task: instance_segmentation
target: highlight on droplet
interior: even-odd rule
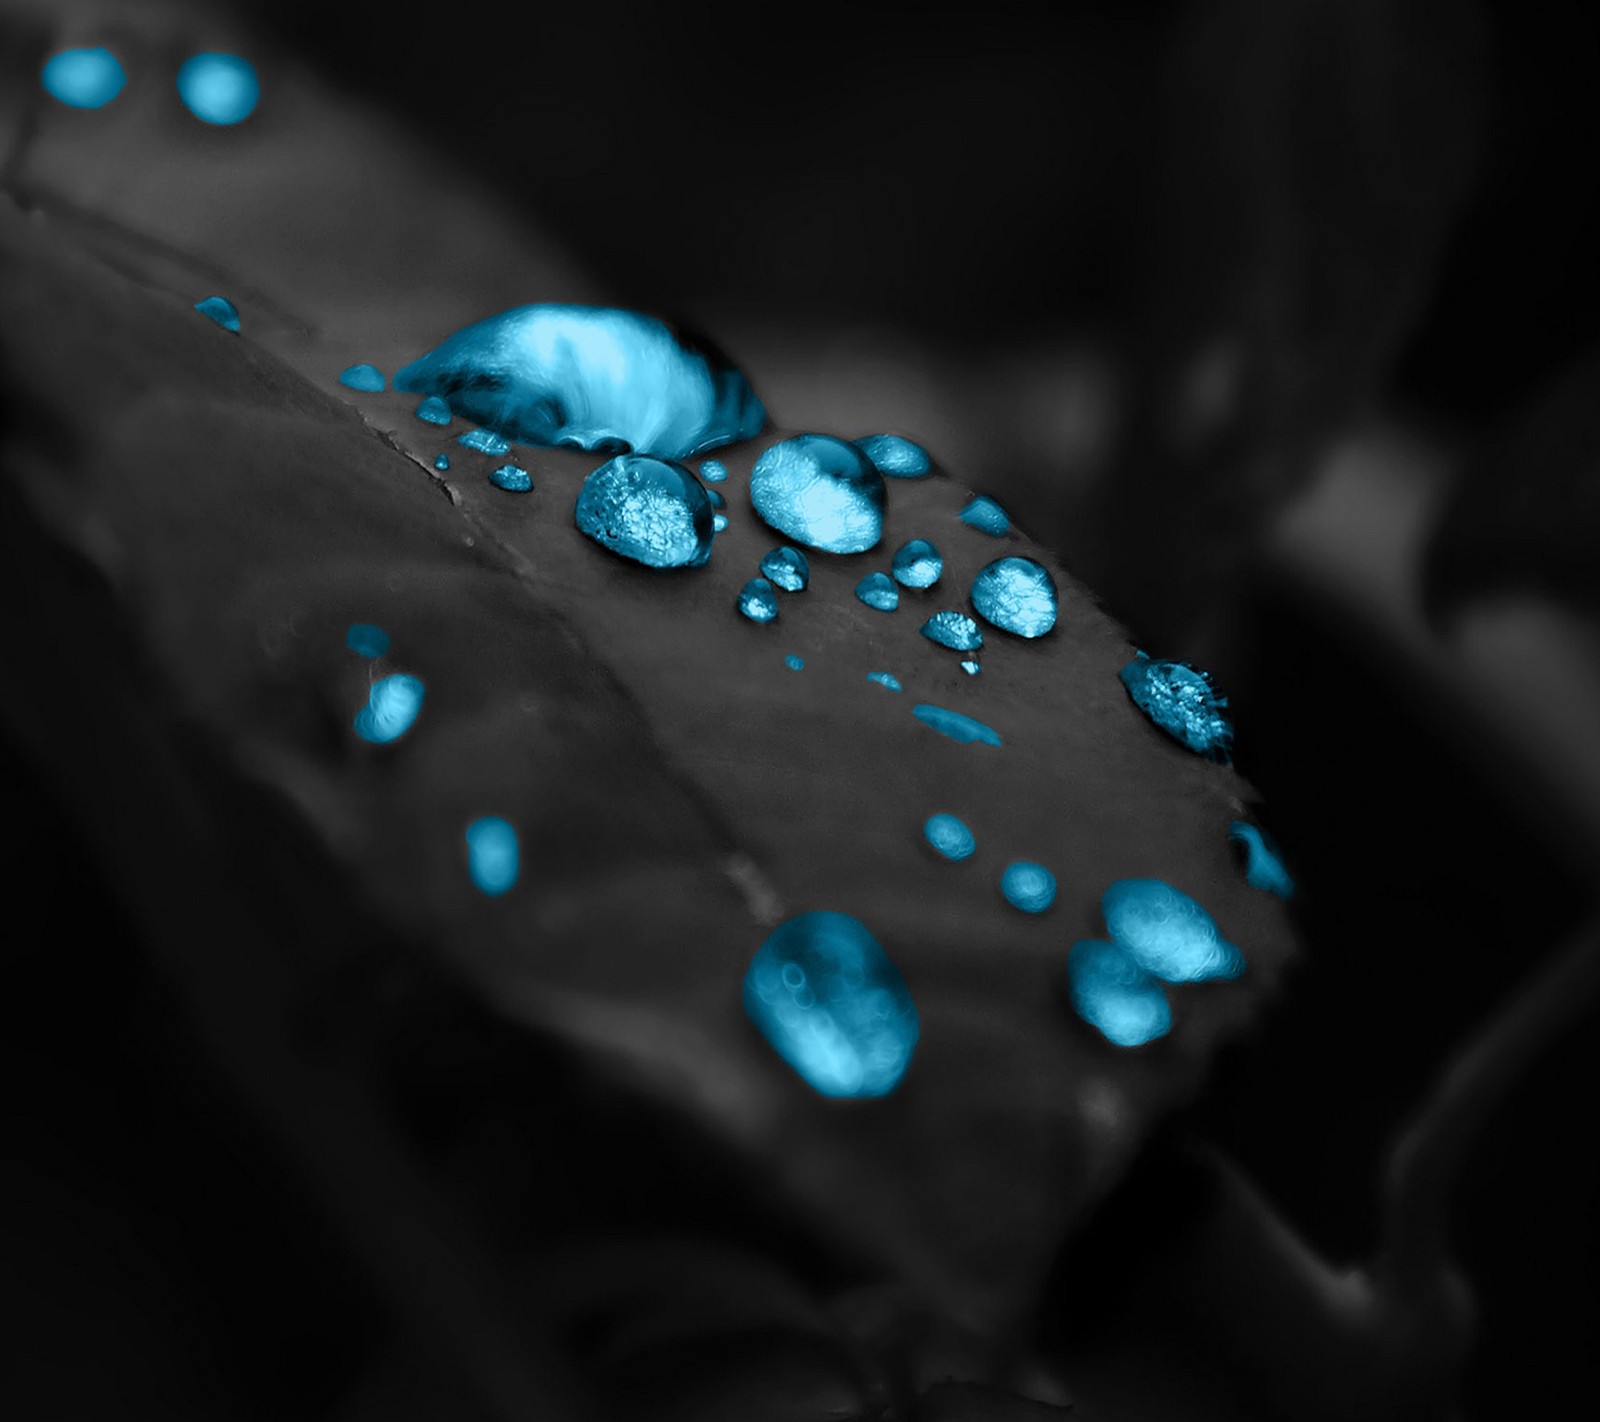
[[[1140,650],[1134,660],[1122,668],[1119,676],[1131,700],[1154,725],[1198,755],[1223,764],[1230,760],[1233,729],[1224,711],[1228,699],[1215,693],[1208,674],[1181,662],[1152,659]]]
[[[975,651],[983,646],[983,637],[974,620],[952,609],[936,613],[925,621],[920,630],[921,635],[938,645],[956,651]]]
[[[469,875],[474,885],[486,895],[495,896],[505,893],[516,884],[519,874],[519,843],[514,827],[501,817],[486,816],[473,821],[465,830]]]
[[[116,99],[126,86],[126,74],[120,62],[110,50],[104,47],[86,47],[61,50],[49,56],[41,67],[40,76],[42,86],[50,96],[68,107],[92,110],[102,108]]]
[[[891,612],[898,608],[899,590],[893,580],[885,573],[879,571],[868,574],[859,581],[855,589],[855,597],[866,605],[880,611]]]
[[[867,551],[881,540],[886,496],[883,477],[857,447],[826,435],[802,434],[769,446],[756,460],[750,475],[750,496],[757,515],[772,528],[798,543],[827,552],[845,554]]]
[[[574,525],[597,544],[618,556],[656,568],[700,567],[709,561],[715,529],[713,512],[703,484],[681,463],[646,455],[619,455],[590,472],[582,485],[574,509]]]
[[[247,118],[256,108],[260,94],[260,84],[254,66],[240,55],[221,52],[204,52],[192,56],[179,67],[176,84],[181,100],[193,115],[209,125],[231,126]]]
[[[389,743],[404,735],[415,722],[424,698],[424,683],[416,677],[408,674],[394,674],[381,679],[371,687],[368,705],[355,716],[354,729],[362,739],[375,744]]]
[[[788,592],[804,591],[809,581],[809,563],[804,553],[790,546],[784,546],[770,550],[762,559],[759,566],[760,573],[777,587]]]
[[[737,605],[740,612],[745,618],[758,623],[770,623],[776,620],[779,614],[778,602],[772,585],[764,578],[756,577],[746,582],[739,595]]]

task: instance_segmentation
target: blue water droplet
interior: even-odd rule
[[[799,671],[803,669],[805,664],[804,659],[796,654],[788,654],[785,659],[785,663],[788,668],[795,671]]]
[[[1207,674],[1180,662],[1150,659],[1142,652],[1120,672],[1120,678],[1132,700],[1156,726],[1196,753],[1217,762],[1228,763],[1231,754],[1232,726],[1222,711],[1228,701],[1214,692]]]
[[[1087,940],[1074,943],[1067,960],[1071,1002],[1080,1017],[1101,1032],[1110,1043],[1123,1047],[1135,1047],[1165,1035],[1172,1026],[1171,1010],[1162,984],[1142,969],[1120,945],[1110,942]]]
[[[994,537],[1004,536],[1010,529],[1009,518],[999,504],[988,497],[979,495],[974,497],[960,512],[959,516],[964,523]]]
[[[396,372],[396,389],[446,396],[455,412],[523,442],[544,447],[567,446],[598,452],[629,451],[676,459],[757,435],[765,422],[765,410],[742,374],[682,342],[663,321],[630,310],[538,303],[512,309],[460,329],[426,355]]]
[[[723,509],[726,505],[726,501],[721,492],[714,488],[706,488],[706,493],[709,501],[714,510],[718,510]]]
[[[66,49],[56,52],[43,63],[40,74],[42,86],[55,99],[67,106],[82,109],[98,109],[108,104],[121,93],[126,83],[125,71],[115,55],[104,47]]]
[[[699,466],[701,480],[708,483],[719,483],[725,481],[728,477],[728,472],[725,465],[721,461],[713,459],[706,459]]]
[[[897,586],[889,576],[881,572],[873,572],[861,579],[855,589],[855,596],[863,603],[879,611],[892,612],[898,607],[899,593]]]
[[[1295,892],[1294,882],[1285,865],[1277,848],[1258,827],[1241,820],[1234,820],[1230,825],[1229,840],[1243,846],[1246,854],[1245,878],[1250,886],[1273,894],[1285,900],[1292,898]]]
[[[776,928],[756,953],[744,977],[743,996],[746,1013],[774,1049],[814,1089],[824,1096],[847,1098],[880,1097],[895,1089],[909,1067],[919,1036],[919,1018],[910,993],[898,970],[861,921],[847,914],[819,910],[794,917]]]
[[[981,664],[977,661],[973,659],[963,659],[960,664],[962,670],[969,675],[978,675],[981,671]]]
[[[1022,911],[1032,914],[1042,913],[1052,905],[1056,897],[1057,887],[1055,875],[1043,865],[1026,861],[1014,861],[1004,869],[1000,883],[1001,893],[1008,903]]]
[[[490,456],[500,456],[510,452],[511,445],[508,440],[492,431],[480,428],[475,428],[464,433],[457,437],[457,444]]]
[[[893,578],[906,588],[925,589],[937,584],[943,570],[943,559],[937,547],[929,541],[921,538],[907,541],[895,554],[892,561]]]
[[[441,452],[434,460],[434,466],[436,470],[445,471],[450,468],[450,464],[448,456]]]
[[[874,547],[881,538],[886,494],[883,478],[856,447],[826,435],[803,434],[770,446],[758,457],[750,476],[750,494],[756,512],[769,526],[805,545],[832,553],[858,553]]]
[[[772,584],[765,579],[758,577],[748,581],[741,590],[738,600],[738,607],[741,614],[750,620],[760,623],[771,623],[779,616],[778,602]]]
[[[645,455],[631,454],[617,456],[590,473],[582,487],[575,506],[575,522],[579,530],[608,550],[653,568],[702,567],[710,558],[715,519],[704,488],[689,470],[676,462]]]
[[[385,629],[372,624],[354,623],[349,626],[346,637],[347,648],[366,658],[375,659],[386,654],[392,642]]]
[[[194,309],[225,329],[235,333],[240,332],[240,318],[236,307],[226,298],[214,294],[196,303]]]
[[[343,370],[338,377],[339,383],[349,388],[364,392],[376,393],[385,390],[385,378],[378,368],[370,364],[361,363],[352,365]]]
[[[885,671],[868,672],[866,679],[881,685],[894,692],[902,692],[902,686],[898,679],[892,673]]]
[[[1003,745],[999,734],[986,724],[964,714],[930,704],[918,704],[912,708],[915,716],[931,728],[961,743],[981,743],[997,747]]]
[[[716,513],[713,517],[713,533],[718,534],[724,531],[728,526],[729,520],[724,514]]]
[[[1161,879],[1131,879],[1114,882],[1102,895],[1102,909],[1109,933],[1146,971],[1170,982],[1189,982],[1238,977],[1244,970],[1243,956],[1235,946],[1223,939],[1209,913],[1197,902]]]
[[[473,821],[465,830],[469,875],[473,884],[486,895],[499,896],[514,887],[519,875],[519,843],[514,827],[502,817],[486,816]]]
[[[257,105],[260,93],[259,81],[253,65],[243,57],[229,53],[207,52],[191,56],[178,69],[176,84],[181,100],[194,116],[209,124],[223,126],[237,124],[249,116]]]
[[[961,613],[947,610],[935,614],[924,623],[920,630],[922,635],[937,644],[952,650],[965,651],[977,650],[983,643],[982,634],[973,620]]]
[[[901,478],[919,478],[927,475],[931,468],[929,456],[921,446],[905,438],[890,434],[874,434],[853,441],[882,475]]]
[[[760,572],[779,588],[789,592],[803,591],[809,583],[809,563],[804,553],[792,547],[784,546],[770,550],[760,562]]]
[[[418,420],[438,426],[446,426],[452,421],[452,412],[448,402],[437,396],[429,396],[424,398],[417,406],[414,413]]]
[[[410,729],[420,710],[424,697],[424,685],[418,678],[403,673],[382,678],[371,687],[368,705],[359,712],[354,721],[354,729],[363,740],[380,744],[394,741]]]
[[[533,487],[533,481],[526,470],[512,463],[507,463],[496,468],[488,476],[490,482],[496,487],[508,492],[519,493],[530,492]]]
[[[925,823],[923,831],[925,839],[941,856],[953,861],[965,860],[975,852],[976,845],[975,838],[970,829],[957,817],[948,813],[939,813],[930,817]]]
[[[1050,573],[1038,562],[1025,557],[1009,556],[992,561],[976,575],[970,591],[970,599],[976,611],[995,627],[1024,638],[1038,638],[1049,632],[1056,624],[1058,605],[1057,589]]]

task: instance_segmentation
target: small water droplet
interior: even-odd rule
[[[82,109],[98,109],[108,104],[122,92],[126,83],[125,71],[116,56],[104,46],[61,50],[51,55],[41,67],[40,75],[42,87],[56,100],[67,106]]]
[[[924,589],[934,586],[942,575],[943,559],[937,547],[926,539],[911,539],[895,553],[892,563],[893,576],[896,581],[907,588]]]
[[[1026,861],[1013,861],[1003,871],[1000,884],[1001,893],[1008,903],[1022,911],[1032,914],[1042,913],[1054,903],[1057,890],[1056,878],[1044,865]]]
[[[798,655],[793,653],[786,655],[785,662],[787,667],[792,670],[799,671],[803,669],[805,664],[804,659]]]
[[[338,376],[339,383],[349,388],[364,392],[375,393],[385,390],[385,379],[381,371],[373,365],[362,363],[352,365],[344,369]]]
[[[718,513],[713,516],[713,533],[718,534],[724,531],[728,526],[729,520],[724,514]]]
[[[739,596],[738,607],[743,616],[758,623],[770,623],[777,619],[779,611],[778,603],[772,584],[764,578],[757,577],[750,580],[745,584]]]
[[[519,875],[519,843],[514,827],[501,817],[487,816],[473,821],[465,830],[469,875],[473,884],[486,895],[499,896],[514,887]]]
[[[447,401],[437,396],[430,395],[424,398],[417,406],[414,413],[418,420],[438,426],[446,426],[451,422],[452,412]]]
[[[182,101],[194,116],[211,125],[227,126],[239,123],[253,112],[259,100],[260,84],[254,67],[243,57],[230,53],[206,52],[193,55],[179,67],[175,84]]]
[[[1156,726],[1200,756],[1225,764],[1231,755],[1232,727],[1222,710],[1228,701],[1214,692],[1207,674],[1180,662],[1151,659],[1140,651],[1134,661],[1125,666],[1119,675],[1131,699]]]
[[[488,476],[490,482],[496,487],[508,492],[521,493],[531,491],[533,487],[533,481],[526,470],[514,464],[508,463],[494,469]]]
[[[804,553],[792,547],[784,546],[772,550],[763,557],[760,564],[760,572],[779,588],[789,592],[803,591],[809,583],[809,563]]]
[[[961,669],[968,675],[978,675],[981,671],[981,665],[978,661],[971,659],[963,659],[960,664]]]
[[[868,672],[866,679],[881,685],[894,692],[900,692],[903,688],[897,677],[886,671]]]
[[[424,685],[418,678],[403,673],[382,678],[371,687],[368,705],[359,712],[354,721],[354,730],[363,740],[378,744],[392,742],[409,730],[419,713],[424,697]]]
[[[510,452],[511,442],[490,430],[475,427],[457,437],[457,443],[462,446],[492,456],[500,456]]]
[[[898,607],[899,593],[897,586],[889,576],[881,572],[873,572],[860,580],[855,589],[855,596],[863,603],[879,611],[892,612]]]
[[[392,642],[384,629],[372,624],[354,623],[349,626],[346,638],[347,648],[366,658],[375,659],[386,654]]]
[[[960,512],[959,516],[963,522],[991,536],[998,537],[1005,535],[1010,529],[1009,518],[999,504],[986,496],[979,495],[974,497]]]
[[[980,648],[983,642],[982,634],[973,620],[961,613],[947,610],[935,614],[924,623],[920,630],[923,636],[941,646],[958,651],[971,651]]]
[[[434,469],[441,471],[447,471],[450,467],[449,457],[444,453],[440,453],[434,461]]]
[[[615,457],[592,472],[583,483],[573,515],[580,531],[610,551],[653,568],[702,567],[710,558],[715,519],[704,488],[689,470],[676,462],[646,455],[630,454]]]
[[[997,747],[1003,745],[1000,736],[988,725],[964,714],[930,704],[919,704],[912,707],[915,717],[931,728],[961,743],[981,743]]]
[[[1058,600],[1056,586],[1048,570],[1032,559],[1009,555],[989,563],[975,576],[969,595],[975,610],[993,626],[1023,638],[1038,638],[1052,630],[1057,620]]]
[[[816,1091],[827,1097],[857,1098],[880,1097],[895,1089],[909,1067],[920,1032],[917,1010],[900,972],[861,921],[844,913],[822,911],[800,914],[777,927],[755,955],[744,977],[744,1005],[748,1016],[779,1055]]]
[[[1243,956],[1234,945],[1224,940],[1209,913],[1196,901],[1164,881],[1154,879],[1120,880],[1105,890],[1101,905],[1109,933],[1146,971],[1169,982],[1190,982],[1238,977],[1245,970]]]
[[[1163,986],[1149,974],[1117,943],[1086,940],[1075,943],[1068,956],[1068,973],[1071,1001],[1078,1015],[1116,1046],[1135,1047],[1165,1035],[1171,1029],[1171,1011]]]
[[[725,498],[721,492],[714,488],[706,488],[707,497],[713,508],[719,510],[725,508],[726,504]]]
[[[699,470],[702,481],[709,483],[719,483],[725,481],[728,477],[728,472],[725,465],[721,461],[713,459],[707,459],[700,463]]]
[[[1230,825],[1229,840],[1242,846],[1246,855],[1245,872],[1246,882],[1253,887],[1273,894],[1285,900],[1292,898],[1295,892],[1294,881],[1285,866],[1277,848],[1258,827],[1241,820],[1234,820]]]
[[[970,829],[957,817],[948,813],[939,813],[929,817],[924,826],[924,836],[929,844],[941,855],[953,862],[968,859],[975,851],[976,845],[975,838]]]
[[[929,456],[921,446],[905,438],[891,434],[874,434],[853,441],[880,473],[887,476],[902,478],[919,478],[927,475],[931,468]]]
[[[225,329],[235,333],[239,332],[241,327],[239,313],[233,303],[226,298],[214,294],[196,303],[194,309]]]
[[[856,447],[825,435],[803,434],[770,446],[758,457],[750,476],[751,501],[758,515],[771,527],[806,546],[834,553],[858,553],[874,547],[881,539],[886,493],[882,477]]]

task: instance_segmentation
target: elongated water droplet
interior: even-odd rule
[[[1244,970],[1244,957],[1234,945],[1224,940],[1211,916],[1199,903],[1163,880],[1131,879],[1114,882],[1102,895],[1102,909],[1109,933],[1145,970],[1169,982],[1189,982],[1238,977]]]
[[[1165,1035],[1172,1026],[1171,1010],[1162,984],[1142,969],[1120,945],[1110,942],[1087,940],[1074,943],[1068,958],[1070,996],[1076,1013],[1114,1045],[1133,1048]]]
[[[742,589],[738,601],[738,609],[744,617],[759,623],[770,623],[778,618],[779,610],[778,603],[772,584],[765,579],[758,577],[747,582]]]
[[[868,672],[866,679],[883,686],[889,690],[896,692],[902,691],[902,686],[898,679],[892,673],[885,671]]]
[[[360,391],[374,393],[383,391],[385,387],[385,378],[378,368],[370,364],[360,363],[345,368],[338,377],[339,383],[349,388]]]
[[[1273,894],[1285,900],[1292,898],[1295,892],[1294,881],[1285,866],[1278,850],[1258,827],[1241,820],[1234,820],[1230,825],[1229,840],[1243,847],[1246,856],[1245,869],[1246,882],[1253,887]]]
[[[353,728],[363,740],[378,744],[392,742],[407,732],[415,721],[424,699],[424,686],[420,679],[407,674],[397,674],[382,678],[371,686],[368,705],[356,714]]]
[[[1132,700],[1156,726],[1200,756],[1222,763],[1230,761],[1233,728],[1222,710],[1228,701],[1214,692],[1208,675],[1178,661],[1152,660],[1140,651],[1135,660],[1123,668],[1119,676]]]
[[[971,587],[970,598],[975,610],[995,627],[1024,638],[1038,638],[1049,632],[1056,623],[1058,604],[1057,590],[1050,573],[1038,562],[1025,557],[1009,556],[991,562],[978,573]]]
[[[254,66],[241,56],[229,53],[207,52],[193,55],[179,67],[175,84],[182,101],[194,116],[211,125],[228,126],[241,122],[253,112],[259,100],[260,86]]]
[[[744,977],[744,1005],[748,1016],[775,1050],[814,1089],[824,1096],[847,1098],[880,1097],[895,1089],[909,1067],[919,1035],[919,1018],[910,993],[897,968],[861,921],[844,913],[818,911],[799,915],[778,926],[757,952]]]
[[[417,406],[414,413],[418,420],[438,426],[446,426],[451,422],[452,412],[448,403],[438,396],[426,396]]]
[[[806,590],[809,580],[809,564],[803,552],[788,546],[772,549],[760,562],[760,572],[775,585],[785,591],[794,592]]]
[[[1010,530],[1010,521],[1002,507],[992,499],[980,495],[973,498],[960,512],[959,516],[964,523],[994,537],[1004,536]]]
[[[977,661],[973,659],[965,659],[960,662],[960,666],[963,671],[969,675],[978,675],[981,671],[981,664]]]
[[[511,448],[510,441],[490,430],[475,427],[457,437],[457,443],[464,447],[492,456],[499,456],[509,453]]]
[[[51,55],[41,67],[40,75],[42,87],[56,100],[67,106],[82,109],[98,109],[108,104],[122,92],[126,83],[125,71],[115,55],[104,47],[64,49]]]
[[[1026,861],[1013,861],[1003,872],[1000,884],[1001,893],[1008,903],[1022,911],[1033,914],[1042,913],[1054,903],[1057,890],[1056,880],[1052,872],[1043,865]]]
[[[886,494],[883,478],[856,447],[825,435],[803,434],[770,446],[758,458],[750,475],[750,493],[756,512],[770,527],[807,546],[834,553],[859,553],[874,547],[881,538]]]
[[[924,623],[920,630],[922,635],[937,644],[952,650],[965,651],[977,650],[983,643],[982,634],[973,620],[961,613],[947,610],[935,614]]]
[[[875,434],[852,441],[882,475],[900,478],[918,478],[930,473],[931,465],[927,452],[919,445],[905,438],[890,434]]]
[[[346,648],[366,658],[375,659],[386,654],[391,644],[390,637],[384,629],[373,624],[355,623],[349,626],[346,637]]]
[[[924,837],[931,846],[946,859],[960,861],[969,858],[976,850],[975,838],[970,829],[957,817],[948,813],[940,813],[929,817],[924,826]]]
[[[897,608],[899,600],[899,591],[893,580],[883,572],[873,572],[861,579],[855,589],[855,596],[863,603],[877,610],[889,612]]]
[[[689,470],[675,462],[646,455],[618,455],[592,472],[584,482],[575,506],[575,522],[580,531],[614,553],[652,567],[662,568],[703,566],[710,557],[715,519],[704,488]]]
[[[699,471],[702,481],[708,483],[719,483],[725,481],[729,475],[725,465],[721,461],[714,459],[706,459],[699,466]]]
[[[915,589],[926,589],[937,583],[943,572],[943,558],[936,546],[926,539],[911,539],[895,553],[892,563],[893,578],[903,586]]]
[[[988,725],[964,714],[930,704],[918,704],[912,708],[915,717],[931,728],[961,743],[980,743],[998,747],[1002,745],[1001,737]]]
[[[501,817],[486,816],[473,821],[465,830],[468,858],[469,875],[474,885],[486,895],[499,896],[514,887],[519,875],[519,843],[514,827]]]
[[[521,493],[531,491],[533,487],[533,481],[526,470],[514,464],[508,463],[494,469],[488,476],[490,482],[496,487],[508,492]]]
[[[803,669],[805,664],[804,659],[796,654],[788,654],[785,659],[786,666],[790,669],[795,671],[799,671]]]
[[[194,309],[207,317],[223,328],[235,333],[239,332],[241,327],[239,313],[233,303],[226,298],[214,294],[196,303]]]
[[[434,466],[436,470],[445,471],[450,468],[450,464],[448,456],[441,452],[434,461]]]

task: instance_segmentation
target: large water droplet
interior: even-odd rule
[[[1038,638],[1049,632],[1055,626],[1058,604],[1057,591],[1051,574],[1036,561],[1025,557],[1009,556],[991,562],[978,573],[972,585],[970,597],[975,610],[995,627],[1025,638]]]
[[[892,559],[893,578],[903,586],[915,589],[926,589],[937,583],[943,572],[943,558],[936,546],[926,539],[912,539],[902,545]]]
[[[363,740],[378,744],[392,742],[407,732],[415,721],[424,699],[424,683],[413,675],[396,674],[379,679],[370,689],[368,705],[356,714],[353,728]]]
[[[339,383],[354,390],[371,393],[382,392],[385,388],[385,378],[378,368],[370,364],[360,363],[345,368],[338,376]]]
[[[1054,901],[1057,890],[1056,880],[1052,872],[1043,865],[1026,861],[1013,861],[1003,871],[1000,886],[1003,897],[1013,906],[1025,912],[1035,914],[1044,912]]]
[[[1196,753],[1224,764],[1231,758],[1232,727],[1222,710],[1228,701],[1213,691],[1208,675],[1180,662],[1150,659],[1142,652],[1120,672],[1120,678],[1132,700],[1155,725]]]
[[[898,607],[899,593],[897,586],[889,576],[881,572],[873,572],[861,579],[855,589],[855,596],[863,603],[879,611],[892,612]]]
[[[487,895],[496,896],[504,893],[514,886],[519,874],[519,843],[514,827],[501,817],[489,816],[477,819],[466,828],[465,835],[468,851],[469,876],[476,887]]]
[[[788,546],[772,549],[760,562],[760,572],[779,588],[789,592],[803,591],[807,586],[809,579],[809,562],[800,550]]]
[[[575,506],[575,522],[580,531],[614,553],[652,567],[662,568],[702,566],[709,560],[714,532],[713,513],[704,489],[690,471],[675,462],[646,455],[618,455],[592,472],[584,482]]]
[[[868,672],[866,679],[895,692],[900,692],[903,688],[897,677],[886,671]]]
[[[1068,972],[1071,1001],[1079,1016],[1102,1033],[1114,1045],[1133,1048],[1167,1034],[1173,1021],[1164,988],[1116,943],[1087,940],[1075,943],[1069,952]]]
[[[905,438],[891,434],[874,434],[853,441],[880,473],[887,476],[902,478],[919,478],[927,475],[931,468],[929,456],[921,446]]]
[[[908,1069],[919,1035],[918,1012],[902,976],[863,923],[848,914],[817,910],[781,923],[757,952],[744,977],[744,1003],[747,1014],[777,1052],[814,1090],[827,1097],[881,1097],[895,1088]]]
[[[920,630],[922,635],[937,644],[952,650],[965,651],[976,650],[982,646],[982,634],[973,620],[961,613],[947,610],[935,614],[924,623]]]
[[[500,456],[510,452],[511,446],[509,441],[495,432],[477,427],[457,436],[457,443],[464,447],[492,456]]]
[[[1115,882],[1102,895],[1102,909],[1109,933],[1145,970],[1172,983],[1236,977],[1245,969],[1240,950],[1223,939],[1210,915],[1200,904],[1161,879],[1132,879]]]
[[[684,343],[660,320],[628,310],[541,303],[515,308],[461,329],[395,375],[396,389],[444,395],[457,413],[526,443],[610,452],[622,449],[676,460],[758,434],[766,412],[742,374]]]
[[[999,504],[988,497],[979,495],[974,497],[960,512],[959,516],[964,523],[994,537],[1004,536],[1010,529],[1009,518]]]
[[[919,704],[913,707],[913,714],[921,721],[933,729],[961,743],[981,743],[997,747],[1003,745],[999,734],[986,724],[964,714],[930,704]]]
[[[451,422],[452,412],[448,403],[438,396],[426,396],[417,406],[414,413],[418,420],[438,426],[446,426]]]
[[[182,101],[194,116],[209,124],[226,126],[239,123],[253,112],[259,99],[260,87],[255,69],[246,59],[231,53],[207,52],[191,56],[179,68],[175,84]]]
[[[1242,846],[1246,856],[1245,875],[1247,883],[1255,888],[1270,892],[1286,900],[1294,896],[1295,886],[1278,850],[1258,827],[1241,820],[1234,820],[1230,825],[1229,840]]]
[[[239,313],[233,303],[226,298],[214,294],[196,303],[194,309],[207,317],[223,328],[235,333],[239,332],[241,327]]]
[[[126,83],[125,71],[115,55],[104,47],[64,49],[50,56],[40,69],[41,85],[54,98],[67,106],[83,109],[98,109],[108,104],[121,93]]]
[[[726,467],[720,460],[708,459],[699,464],[699,473],[702,481],[708,483],[719,483],[727,480],[728,474]]]
[[[375,659],[386,654],[392,642],[384,628],[371,624],[355,623],[349,626],[346,637],[347,648],[366,658]]]
[[[940,813],[929,817],[924,826],[924,835],[928,843],[942,856],[953,861],[966,860],[976,851],[975,838],[970,829],[957,817],[948,813]]]
[[[738,609],[744,617],[759,623],[770,623],[779,616],[778,602],[773,587],[766,579],[758,577],[748,581],[741,590],[738,600]]]
[[[494,469],[488,476],[490,482],[496,487],[508,492],[519,493],[530,492],[534,485],[528,471],[514,464],[508,463]]]
[[[770,446],[758,457],[750,476],[750,493],[756,512],[771,527],[805,545],[832,553],[858,553],[874,547],[881,538],[886,494],[883,479],[861,452],[852,445],[825,435],[803,434]]]

